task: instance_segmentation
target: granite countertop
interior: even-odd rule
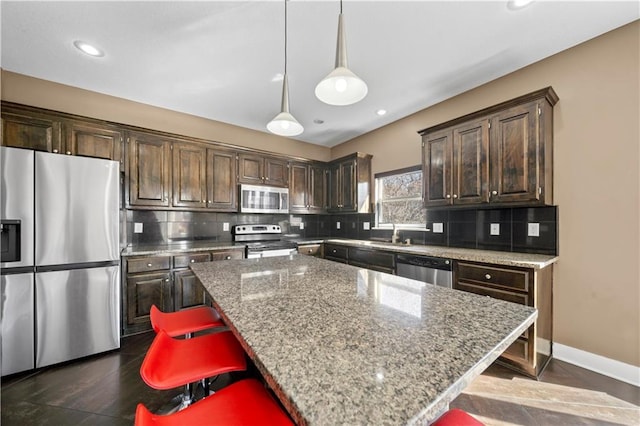
[[[152,244],[129,246],[125,247],[121,252],[121,256],[125,257],[143,255],[156,255],[172,253],[183,253],[204,251],[211,250],[216,250],[240,248],[245,247],[245,244],[240,244],[232,242],[204,241],[186,241],[182,242],[178,242],[165,244]]]
[[[537,311],[533,308],[303,255],[294,254],[290,256],[193,264],[191,268],[212,297],[216,307],[296,422],[315,425],[362,424],[427,424],[438,416],[457,395],[531,325],[537,316]]]
[[[294,239],[299,245],[304,244],[330,243],[365,248],[371,248],[390,251],[397,253],[401,253],[430,256],[453,259],[495,264],[500,265],[541,269],[554,263],[558,260],[558,256],[537,254],[471,249],[446,247],[438,246],[393,244],[388,242],[384,242],[369,240],[339,239],[328,237],[323,238],[307,239]]]

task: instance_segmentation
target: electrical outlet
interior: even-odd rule
[[[433,232],[436,233],[443,233],[443,223],[433,223]]]
[[[304,230],[304,222],[300,222],[299,225],[300,230]]]
[[[530,237],[539,237],[539,223],[528,223],[528,230],[527,235]]]
[[[223,225],[223,231],[229,231],[230,229],[229,223],[228,222],[224,222]]]
[[[341,224],[340,222],[336,222],[336,229],[340,229],[341,228]]]
[[[363,222],[363,230],[370,230],[370,222]]]
[[[500,235],[500,224],[498,223],[491,223],[490,226],[490,235]]]
[[[138,222],[134,223],[134,233],[143,233],[143,223],[136,223]]]

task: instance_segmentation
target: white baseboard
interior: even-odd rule
[[[553,347],[553,357],[559,360],[567,362],[593,371],[616,379],[636,386],[640,387],[640,367],[635,366],[578,349],[560,344],[554,342]]]

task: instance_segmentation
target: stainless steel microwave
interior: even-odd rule
[[[289,213],[289,193],[288,188],[273,187],[269,186],[240,184],[240,212],[247,213]]]

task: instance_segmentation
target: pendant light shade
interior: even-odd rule
[[[267,125],[267,129],[273,133],[282,136],[295,136],[301,134],[304,130],[303,126],[289,113],[289,104],[288,81],[287,75],[285,72],[283,80],[283,86],[281,108],[281,112],[272,119]]]
[[[368,94],[368,88],[365,82],[361,79],[347,67],[347,60],[346,41],[344,33],[344,26],[341,0],[340,5],[341,10],[339,15],[337,41],[335,69],[328,75],[316,86],[315,91],[316,97],[327,104],[341,106],[353,104],[363,99]]]
[[[303,126],[297,121],[289,111],[289,94],[287,70],[287,0],[285,0],[285,44],[285,58],[283,84],[281,106],[281,112],[274,117],[266,126],[269,131],[277,135],[289,137],[301,134],[304,130]]]

